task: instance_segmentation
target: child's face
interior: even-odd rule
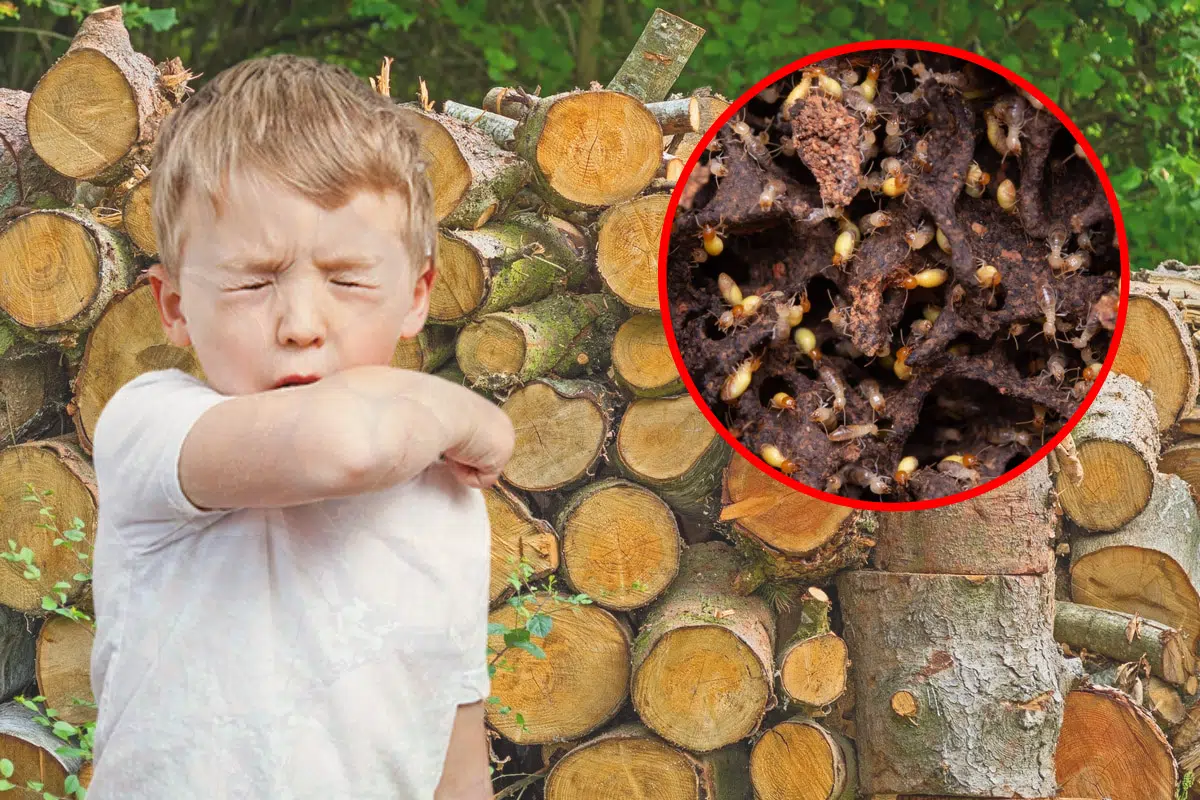
[[[148,273],[168,338],[176,346],[192,345],[211,387],[229,396],[272,390],[281,379],[292,374],[324,377],[354,366],[390,364],[398,339],[414,337],[424,325],[434,271],[431,264],[419,278],[401,239],[406,200],[395,194],[359,193],[341,208],[329,212],[289,189],[242,174],[231,175],[224,211],[218,219],[208,203],[190,197],[183,210],[186,238],[177,287],[158,263]],[[276,272],[268,265],[276,260],[283,266]]]

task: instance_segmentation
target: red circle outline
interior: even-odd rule
[[[778,482],[816,499],[858,509],[897,512],[933,509],[954,504],[981,495],[1018,477],[1048,455],[1074,428],[1095,399],[1109,373],[1124,331],[1130,287],[1130,270],[1126,232],[1115,192],[1099,158],[1080,130],[1060,108],[1031,83],[1005,67],[971,52],[942,44],[906,39],[880,39],[835,46],[801,58],[765,77],[736,99],[702,136],[687,160],[669,201],[660,238],[659,267],[660,310],[667,341],[676,367],[689,394],[712,426],[734,450]],[[849,53],[898,48],[932,51],[966,60],[1000,75],[1037,98],[1071,133],[1082,146],[1093,169],[1100,180],[1111,208],[1119,245],[1121,273],[1121,289],[1116,326],[1100,373],[1077,410],[1057,434],[1018,466],[972,489],[935,499],[894,503],[853,499],[825,492],[791,478],[766,463],[737,440],[717,419],[700,395],[682,359],[671,321],[667,287],[667,262],[676,209],[683,189],[700,156],[718,131],[751,99],[771,84],[815,62]]]

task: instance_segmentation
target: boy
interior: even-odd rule
[[[156,144],[152,174],[153,218],[161,259],[148,273],[162,322],[172,344],[193,347],[208,384],[176,368],[147,372],[124,384],[109,401],[96,425],[93,457],[101,501],[93,582],[98,631],[92,658],[92,682],[99,709],[90,800],[186,800],[190,798],[377,798],[391,800],[478,800],[491,797],[482,702],[489,694],[486,649],[490,531],[481,489],[493,484],[513,451],[514,433],[506,414],[484,398],[447,380],[388,366],[399,339],[417,336],[427,316],[436,242],[432,190],[420,163],[418,141],[395,106],[346,69],[285,54],[244,62],[220,74],[165,119]]]

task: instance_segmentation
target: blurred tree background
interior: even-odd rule
[[[413,100],[422,76],[435,102],[450,98],[477,105],[491,85],[515,85],[555,92],[612,78],[657,5],[708,30],[675,88],[686,93],[704,84],[732,99],[770,73],[811,52],[847,42],[881,38],[914,38],[965,48],[1003,64],[1037,85],[1075,120],[1103,160],[1121,202],[1133,268],[1151,268],[1165,257],[1200,263],[1200,234],[1190,235],[1193,217],[1200,214],[1200,108],[1200,0],[1088,0],[1049,4],[1033,0],[892,0],[781,2],[766,0],[690,0],[673,3],[650,0],[531,0],[523,4],[477,0],[345,0],[341,4],[309,0],[181,0],[175,3],[122,3],[135,48],[158,61],[177,55],[198,77],[194,86],[243,59],[278,52],[297,52],[346,65],[365,78],[377,74],[382,56],[393,56],[392,95]],[[29,90],[66,47],[82,16],[103,4],[93,0],[0,0],[0,86]]]

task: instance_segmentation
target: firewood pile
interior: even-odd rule
[[[401,103],[421,133],[435,189],[440,238],[430,326],[397,347],[392,366],[440,374],[492,397],[514,420],[518,446],[500,484],[485,492],[492,524],[491,622],[513,630],[538,610],[553,621],[532,652],[491,641],[509,665],[493,677],[487,724],[506,773],[534,773],[541,796],[558,800],[627,796],[664,798],[1057,797],[1172,798],[1179,775],[1200,760],[1200,712],[1195,712],[1200,534],[1187,455],[1198,372],[1187,314],[1149,285],[1134,294],[1114,376],[1069,447],[992,493],[955,506],[912,514],[880,514],[828,504],[790,490],[732,451],[685,391],[666,342],[657,297],[659,238],[679,169],[729,102],[711,90],[670,94],[704,31],[659,9],[611,83],[552,94],[500,87],[477,103]],[[70,723],[94,721],[89,680],[91,628],[47,610],[45,596],[92,613],[76,557],[57,546],[26,486],[49,490],[59,528],[75,517],[90,534],[98,514],[90,441],[99,412],[120,386],[147,370],[178,368],[204,378],[193,352],[167,343],[144,270],[156,259],[147,177],[158,122],[189,95],[191,75],[176,58],[158,64],[132,50],[118,6],[85,17],[71,47],[30,92],[0,91],[0,537],[30,549],[38,575],[9,560],[0,568],[0,757],[14,761],[16,785],[32,779],[59,793],[68,774],[86,781],[89,765],[54,753],[61,744],[13,695],[38,693]],[[540,582],[532,606],[510,602],[523,563],[530,582],[551,578],[592,603],[557,603]],[[387,66],[372,85],[388,94]]]

